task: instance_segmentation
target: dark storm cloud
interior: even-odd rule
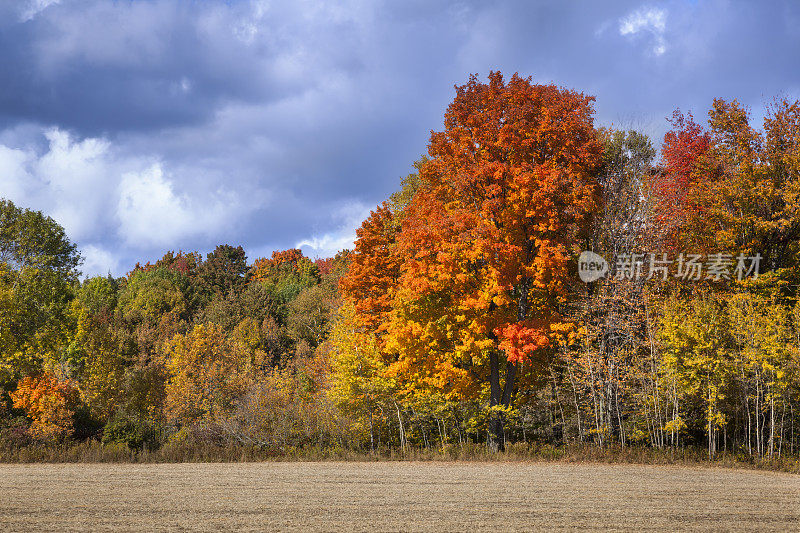
[[[269,33],[269,38],[252,44],[249,23],[254,11],[245,3],[230,6],[187,2],[115,2],[78,0],[52,4],[29,20],[21,21],[12,8],[5,7],[0,42],[4,53],[4,74],[8,81],[0,90],[0,113],[6,120],[23,119],[62,124],[84,134],[132,130],[152,130],[173,125],[201,122],[211,116],[219,105],[231,100],[258,102],[269,101],[304,87],[306,81],[280,75],[271,61],[294,48],[292,37],[283,33],[279,20],[266,21],[260,31]]]
[[[338,3],[233,1],[223,2],[35,0],[0,7],[0,194],[58,217],[87,254],[87,271],[126,270],[137,260],[154,258],[167,249],[210,249],[220,242],[243,243],[252,256],[305,242],[311,256],[346,246],[360,217],[392,191],[426,148],[430,129],[439,129],[455,84],[465,83],[470,73],[515,72],[596,95],[599,123],[641,127],[658,140],[667,126],[664,119],[675,108],[692,109],[701,121],[713,97],[738,98],[760,115],[762,104],[777,93],[800,97],[800,9],[792,2],[735,3],[718,0],[703,2],[352,2]]]

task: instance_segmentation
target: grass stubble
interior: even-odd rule
[[[161,464],[0,464],[0,529],[7,531],[118,531],[240,530],[279,531],[413,531],[577,529],[628,530],[800,530],[800,475],[759,470],[663,465],[636,465],[591,463],[414,461],[346,462],[317,462],[201,463]]]

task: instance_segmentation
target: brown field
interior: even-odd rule
[[[186,530],[404,530],[462,530],[601,529],[800,530],[800,476],[761,471],[663,466],[529,463],[356,462],[301,463],[177,464],[56,464],[0,465],[0,529],[5,531]]]

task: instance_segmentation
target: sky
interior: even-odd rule
[[[800,2],[711,0],[654,2],[437,1],[333,1],[0,0],[0,196],[53,217],[82,252],[84,275],[126,274],[137,261],[154,261],[170,250],[209,252],[218,244],[243,245],[250,261],[280,249],[299,247],[310,257],[326,257],[352,245],[357,225],[394,190],[426,149],[431,130],[441,130],[444,113],[455,92],[473,73],[485,80],[491,70],[531,77],[535,83],[552,83],[596,96],[596,125],[644,130],[659,148],[671,112],[678,107],[704,122],[713,98],[737,99],[749,107],[757,124],[773,97],[800,98]]]

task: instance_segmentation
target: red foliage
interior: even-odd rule
[[[185,275],[192,275],[196,273],[198,267],[202,262],[202,258],[198,253],[194,252],[185,253],[180,250],[176,255],[173,251],[169,251],[153,265],[148,261],[144,266],[137,262],[133,270],[126,275],[129,279],[134,273],[141,272],[148,272],[159,268],[163,268],[181,273]]]
[[[673,128],[665,134],[662,150],[664,171],[653,175],[651,184],[655,199],[656,219],[668,242],[674,241],[679,230],[691,219],[700,213],[700,205],[692,198],[700,176],[698,171],[711,145],[711,134],[695,122],[691,113],[684,114],[679,110],[675,110],[672,117],[669,121]]]
[[[331,273],[335,266],[335,262],[334,258],[318,258],[314,260],[314,263],[317,267],[319,274],[321,278],[327,277]]]

